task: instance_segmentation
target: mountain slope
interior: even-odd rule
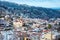
[[[47,8],[38,7],[30,6],[23,4],[25,5],[19,5],[17,4],[4,1],[0,1],[0,7],[3,8],[12,14],[15,14],[16,16],[20,16],[32,18],[38,18],[45,19],[56,18],[60,18],[60,12],[59,11]]]

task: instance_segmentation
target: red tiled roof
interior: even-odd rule
[[[49,30],[43,30],[43,32],[49,32]]]

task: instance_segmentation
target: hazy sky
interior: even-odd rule
[[[60,0],[1,0],[3,1],[7,1],[16,3],[21,4],[25,4],[33,6],[45,7],[50,8],[60,8]]]

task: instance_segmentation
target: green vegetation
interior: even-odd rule
[[[52,25],[50,24],[48,24],[48,29],[51,29]]]

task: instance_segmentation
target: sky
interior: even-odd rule
[[[60,8],[60,0],[2,0],[0,1],[5,1],[12,2],[20,4],[26,4],[32,6],[40,7],[53,8]]]

